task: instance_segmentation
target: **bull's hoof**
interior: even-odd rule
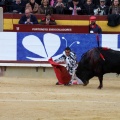
[[[87,86],[89,82],[88,80],[87,82],[83,84],[83,86]]]
[[[102,89],[103,86],[98,86],[98,89]]]

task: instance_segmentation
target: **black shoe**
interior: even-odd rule
[[[64,85],[61,83],[57,82],[56,85]]]
[[[70,82],[67,84],[63,84],[66,86],[71,86],[73,84]]]

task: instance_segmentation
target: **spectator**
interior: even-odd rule
[[[41,25],[56,25],[55,19],[51,17],[51,13],[49,12],[47,12],[45,16],[45,17],[42,18],[40,22]]]
[[[35,2],[39,5],[41,5],[41,0],[35,0]]]
[[[71,75],[71,79],[69,83],[69,85],[74,84],[75,82],[73,81],[78,80],[76,81],[76,84],[83,84],[81,80],[78,78],[77,77],[75,74],[77,66],[78,66],[77,63],[76,54],[74,52],[73,53],[69,47],[66,47],[64,51],[62,56],[54,61],[58,63],[64,62],[66,64],[66,68],[70,75]],[[57,82],[56,85],[61,85],[61,83],[59,82]]]
[[[86,0],[80,0],[81,1],[79,1],[81,5],[82,3],[82,5],[86,3]]]
[[[89,32],[92,33],[102,34],[102,30],[101,27],[96,24],[96,17],[95,16],[91,16],[90,19]]]
[[[109,9],[109,14],[120,14],[120,7],[119,0],[114,0],[112,4]]]
[[[30,1],[28,0],[21,0],[25,2],[25,5]]]
[[[96,7],[92,2],[92,0],[87,0],[85,4],[83,6],[83,14],[88,15],[94,15],[94,9],[96,9]]]
[[[0,0],[0,5],[4,5],[5,4],[5,0]]]
[[[5,0],[0,0],[0,7],[4,8],[3,9],[3,11],[4,13],[6,8],[5,4]]]
[[[10,12],[15,13],[20,13],[18,14],[24,13],[25,9],[25,2],[24,2],[20,0],[15,0],[12,4],[10,8],[11,8],[10,11]]]
[[[107,25],[113,27],[118,26],[120,23],[120,5],[119,0],[113,0],[112,4],[109,8],[108,18],[107,16],[108,21]]]
[[[80,5],[79,0],[72,0],[72,1],[68,3],[68,8],[71,12],[72,15],[78,15],[82,14],[82,5]]]
[[[92,3],[96,6],[100,5],[100,0],[92,0]]]
[[[106,5],[110,7],[112,5],[112,1],[114,0],[106,0]]]
[[[22,16],[19,21],[19,24],[38,24],[38,20],[37,20],[36,16],[32,15],[29,9],[26,9],[25,11],[25,15]]]
[[[39,12],[38,13],[42,14],[46,14],[49,10],[51,14],[53,13],[53,9],[52,8],[49,4],[48,0],[43,0],[39,8]]]
[[[55,5],[56,0],[50,0],[49,2],[51,7],[53,7],[54,3]]]
[[[62,0],[57,0],[55,4],[54,2],[54,7],[56,15],[57,14],[64,14],[64,12],[66,8],[66,4],[62,2],[64,1]]]
[[[30,0],[29,3],[26,4],[26,9],[29,9],[31,13],[35,14],[38,13],[39,5],[34,1],[36,0]]]
[[[105,5],[105,0],[100,0],[100,5],[97,6],[97,9],[94,10],[94,15],[108,15],[108,13],[109,7]]]
[[[6,8],[5,12],[11,12],[11,6],[14,0],[5,0]]]

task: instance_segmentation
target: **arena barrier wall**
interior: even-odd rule
[[[6,76],[14,76],[35,77],[55,77],[54,71],[53,70],[51,66],[48,62],[48,59],[52,57],[54,59],[56,59],[61,56],[63,52],[65,47],[69,46],[73,52],[74,51],[77,55],[78,62],[81,58],[82,54],[86,52],[88,50],[94,47],[97,47],[97,40],[99,39],[100,46],[105,47],[111,48],[115,50],[119,50],[120,52],[120,34],[98,34],[100,35],[92,34],[73,34],[65,33],[67,34],[59,33],[46,33],[16,32],[0,32],[0,60],[1,72],[4,72],[5,77]]]
[[[91,16],[87,15],[74,15],[76,16],[70,15],[65,15],[53,14],[52,16],[56,21],[57,25],[69,25],[67,26],[72,25],[83,26],[81,25],[88,26],[90,24],[89,17]],[[111,27],[107,25],[108,21],[107,17],[106,15],[102,16],[98,15],[95,17],[97,18],[96,21],[98,25],[102,28],[103,32],[103,33],[107,34],[105,33],[118,33],[116,34],[120,33],[120,25],[119,25],[115,27]],[[23,15],[21,14],[16,14],[8,13],[4,13],[3,17],[4,19],[4,31],[13,31],[13,26],[14,24],[18,24],[18,22],[20,18]],[[36,16],[39,22],[40,22],[40,21],[44,16],[45,15],[36,14]]]

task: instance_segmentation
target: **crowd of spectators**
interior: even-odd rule
[[[116,14],[120,14],[120,1],[118,0],[0,0],[0,6],[4,8],[4,12],[11,13],[18,13],[20,14],[25,13],[25,9],[29,9],[31,13],[36,14],[46,14],[47,11],[50,11],[52,15],[53,14],[60,14],[77,15],[103,15]]]

